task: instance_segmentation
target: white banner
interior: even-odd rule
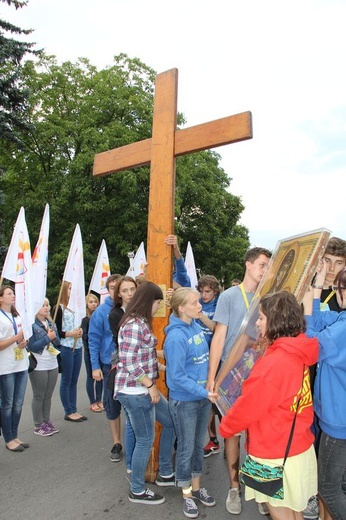
[[[93,291],[100,295],[100,303],[103,303],[109,293],[106,287],[106,283],[107,279],[110,275],[110,267],[108,254],[105,240],[102,240],[96,263],[94,269],[88,292]]]
[[[32,325],[35,320],[35,311],[33,303],[32,288],[32,264],[30,242],[25,217],[24,207],[21,207],[14,230],[11,241],[4,264],[1,277],[15,282],[15,289],[16,301],[15,306],[21,317],[24,337],[27,341],[31,337],[32,333]]]
[[[75,230],[71,244],[69,253],[63,277],[63,281],[71,283],[71,292],[68,306],[75,314],[75,319],[76,327],[80,325],[83,318],[86,314],[85,295],[84,266],[83,249],[81,233],[79,224],[77,224]]]
[[[197,276],[195,265],[194,257],[192,249],[191,244],[192,243],[188,242],[187,247],[185,261],[185,266],[191,282],[191,287],[195,289],[197,285],[198,281]]]

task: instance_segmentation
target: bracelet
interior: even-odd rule
[[[153,383],[149,386],[145,388],[149,389],[154,386],[154,382],[152,382]]]
[[[312,287],[316,289],[323,289],[323,285],[313,284]]]

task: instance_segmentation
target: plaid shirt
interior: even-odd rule
[[[150,330],[147,321],[141,318],[132,318],[121,327],[118,334],[119,356],[119,361],[117,365],[117,372],[115,377],[114,396],[125,387],[138,387],[143,388],[142,383],[138,379],[146,375],[154,382],[158,376],[158,368],[156,351],[157,339]]]

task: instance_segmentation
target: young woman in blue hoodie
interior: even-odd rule
[[[198,291],[188,288],[179,288],[174,292],[170,302],[173,313],[170,317],[170,321],[165,330],[166,336],[164,347],[166,362],[166,378],[169,391],[169,406],[177,437],[176,468],[176,481],[178,486],[182,488],[183,498],[183,513],[190,518],[195,518],[199,515],[196,500],[207,506],[215,506],[215,500],[208,493],[205,488],[200,488],[200,479],[203,471],[204,449],[204,441],[210,413],[211,403],[217,396],[206,389],[209,363],[209,348],[201,328],[196,322],[202,307],[199,301],[200,296]]]
[[[317,336],[319,343],[319,355],[314,390],[314,407],[322,432],[319,446],[318,461],[318,491],[323,500],[327,505],[334,520],[345,520],[346,508],[346,368],[346,312],[326,311],[320,311],[320,299],[325,279],[327,267],[323,258],[312,289],[304,299],[304,308],[307,325],[307,333],[310,337]],[[346,309],[346,268],[338,273],[332,290],[335,290],[338,304],[342,309]]]

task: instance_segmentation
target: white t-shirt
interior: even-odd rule
[[[38,363],[35,369],[35,371],[39,371],[50,370],[54,369],[58,367],[57,357],[49,352],[46,347],[41,354],[41,355],[37,353],[32,353],[35,357]]]
[[[17,344],[15,341],[10,346],[0,351],[0,375],[3,375],[23,371],[28,369],[28,355],[26,349],[24,348],[19,349]],[[14,318],[12,314],[4,312],[0,312],[0,341],[10,338],[16,334],[21,330],[22,325],[20,315]],[[17,328],[17,333],[14,329]]]

